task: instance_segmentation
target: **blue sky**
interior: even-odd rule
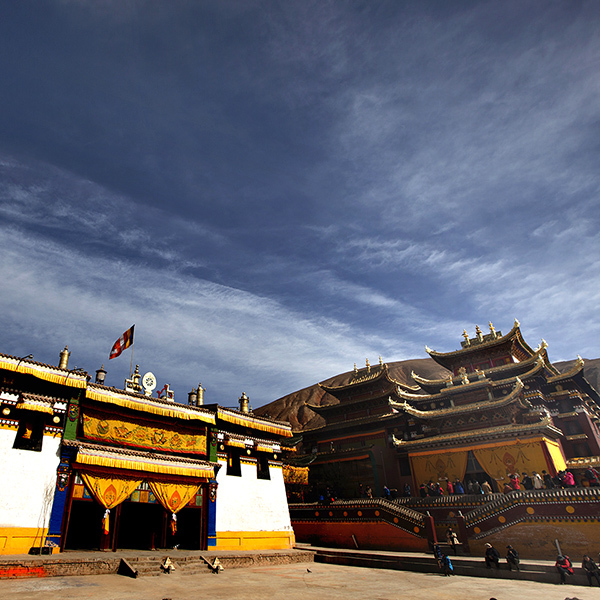
[[[65,343],[72,351],[71,363],[92,372],[104,362],[108,383],[120,387],[129,370],[129,352],[108,363],[110,346],[134,322],[136,326],[134,362],[173,388],[179,401],[201,380],[208,401],[232,406],[244,390],[255,407],[381,355],[385,361],[425,357],[424,345],[445,352],[459,347],[462,330],[492,323],[506,333],[517,317],[531,346],[546,338],[552,361],[598,357],[600,276],[600,3],[592,2],[262,1],[15,0],[0,4],[0,352],[56,363]]]

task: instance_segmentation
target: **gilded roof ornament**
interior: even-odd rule
[[[434,351],[426,345],[425,348],[426,352],[430,354]]]
[[[366,360],[366,364],[367,372],[370,373],[371,367],[368,357]]]
[[[355,376],[358,372],[358,370],[357,365],[358,364],[354,363],[354,367],[353,369]]]
[[[481,330],[479,326],[477,324],[475,330],[476,331],[476,335],[479,342],[483,342],[483,335]]]
[[[461,368],[457,371],[461,379],[461,383],[464,385],[469,384],[469,380],[466,371],[465,367],[459,367]]]
[[[515,317],[514,323],[514,327],[516,328],[520,326],[520,322]]]
[[[497,336],[495,328],[492,323],[493,322],[489,321],[489,328],[493,339],[495,339]]]
[[[466,330],[467,329],[463,329],[463,334],[462,334],[465,340],[465,344],[466,346],[470,345],[470,341],[469,336]]]
[[[379,355],[379,362],[380,368],[383,368],[383,360],[381,355]]]

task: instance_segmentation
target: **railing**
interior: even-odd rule
[[[569,503],[586,502],[600,502],[600,488],[595,487],[593,488],[571,488],[547,490],[514,491],[508,494],[494,494],[491,501],[482,506],[476,508],[464,515],[466,525],[470,526],[491,516],[496,513],[518,504],[530,505],[569,502]]]
[[[309,510],[323,509],[321,510],[340,509],[347,507],[373,509],[382,508],[393,515],[410,521],[423,527],[425,518],[423,514],[414,509],[403,506],[394,501],[388,500],[381,498],[370,499],[336,500],[326,504],[321,502],[294,504],[289,505],[290,511],[303,510],[311,509]]]

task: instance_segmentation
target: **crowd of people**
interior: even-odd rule
[[[556,475],[552,476],[544,470],[540,474],[534,471],[530,475],[525,472],[511,474],[498,491],[508,494],[517,491],[523,491],[549,489],[562,489],[576,487],[582,487],[586,484],[590,487],[600,487],[600,474],[594,467],[589,467],[578,482],[572,472],[568,470],[559,471]],[[478,494],[492,494],[494,490],[488,480],[484,479],[481,483],[474,479],[462,481],[457,478],[453,481],[449,479],[442,483],[430,481],[426,483],[421,483],[419,490],[419,497],[431,497],[447,495]]]

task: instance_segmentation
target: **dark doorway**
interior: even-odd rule
[[[102,522],[105,510],[100,504],[92,500],[78,500],[74,499],[71,505],[67,536],[66,537],[65,549],[74,550],[78,549],[87,550],[95,550],[99,549],[102,532]],[[111,511],[110,520],[110,524],[111,530],[114,525],[114,511]]]
[[[197,507],[186,506],[177,513],[177,532],[174,537],[174,541],[181,549],[196,550],[205,550],[203,526],[203,518],[202,520],[203,511],[201,506]]]
[[[159,504],[126,501],[122,503],[118,527],[117,549],[134,549],[147,550],[164,546],[163,533],[165,509]]]

